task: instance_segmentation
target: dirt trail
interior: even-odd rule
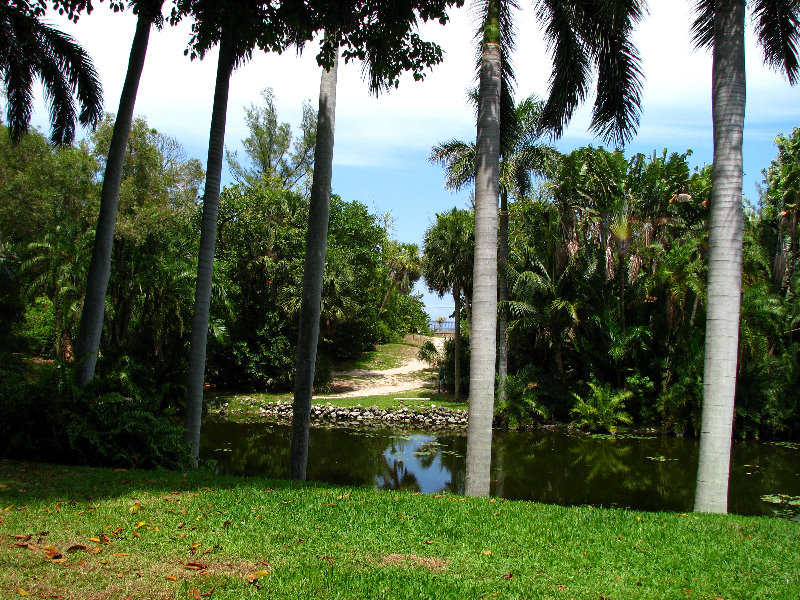
[[[359,369],[334,373],[331,387],[334,393],[318,396],[314,399],[358,397],[394,394],[423,387],[434,387],[436,383],[436,374],[426,370],[431,368],[428,363],[414,356],[408,358],[400,367],[384,370],[373,370]],[[440,337],[428,337],[435,345],[438,352],[443,353],[444,339]]]

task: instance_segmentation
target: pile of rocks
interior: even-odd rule
[[[467,426],[467,410],[452,410],[445,407],[433,405],[422,408],[386,410],[375,407],[363,407],[359,405],[352,407],[338,407],[328,404],[314,404],[311,408],[311,419],[316,425],[357,426],[371,425],[396,427],[401,426],[410,426],[427,429],[449,428]],[[292,422],[292,402],[275,401],[260,405],[258,415],[267,420],[278,422]]]

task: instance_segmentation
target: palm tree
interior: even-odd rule
[[[137,18],[137,24],[132,44],[127,73],[123,87],[108,154],[101,195],[100,206],[91,260],[87,277],[86,294],[81,315],[76,354],[79,362],[76,372],[76,382],[81,387],[93,380],[103,326],[105,302],[111,268],[111,259],[118,200],[128,139],[130,134],[136,97],[146,55],[150,31],[153,24],[159,27],[163,21],[161,11],[164,0],[135,0],[131,3]]]
[[[336,95],[338,68],[338,46],[331,66],[322,72],[320,87],[316,144],[314,154],[315,167],[312,178],[311,198],[303,275],[303,285],[299,321],[298,344],[290,458],[290,475],[292,479],[305,480],[307,463],[310,414],[320,322],[321,301],[329,219],[334,143]]]
[[[714,164],[709,223],[709,255],[702,423],[695,503],[695,511],[727,513],[727,496],[737,363],[740,312],[743,226],[742,203],[742,139],[744,122],[746,86],[744,54],[745,0],[698,0],[696,4],[698,16],[693,26],[696,45],[713,48],[712,85],[712,105],[714,148]],[[799,38],[800,8],[795,0],[754,0],[753,5],[757,35],[768,64],[784,71],[790,84],[795,84],[800,76],[797,47]]]
[[[189,444],[195,462],[199,454],[199,445],[213,269],[220,193],[228,94],[231,74],[236,67],[250,58],[256,45],[275,50],[284,48],[288,45],[285,26],[272,10],[265,10],[259,1],[228,3],[223,0],[181,0],[173,11],[172,22],[185,15],[192,14],[196,20],[193,26],[191,57],[202,57],[211,48],[218,44],[219,51],[215,89],[211,120],[197,272],[187,384],[187,404],[185,418],[185,439]]]
[[[325,123],[318,123],[317,142],[326,144],[315,148],[315,169],[322,171],[319,179],[314,175],[309,221],[298,347],[291,448],[290,473],[292,478],[305,480],[307,462],[310,412],[318,336],[328,223],[333,152],[333,130],[335,110],[336,65],[341,45],[345,61],[355,58],[365,61],[363,71],[369,82],[370,91],[375,94],[398,86],[400,73],[411,70],[416,81],[424,78],[424,70],[441,61],[441,50],[437,45],[422,41],[415,32],[419,17],[446,22],[445,8],[455,0],[408,0],[404,2],[379,4],[365,3],[359,0],[348,6],[322,0],[321,4],[313,7],[319,11],[317,26],[323,25],[328,33],[323,40],[317,61],[329,67],[323,72],[320,97],[320,114]],[[299,20],[305,27],[303,34],[315,31],[312,23]],[[322,136],[319,130],[327,126],[330,130]]]
[[[460,319],[461,313],[461,294],[466,294],[471,285],[470,279],[473,269],[471,261],[474,251],[474,232],[473,217],[470,211],[453,208],[449,213],[436,214],[436,223],[426,230],[423,245],[423,274],[428,288],[442,297],[447,293],[452,293],[455,307],[454,316],[455,320],[454,341],[454,399],[461,399],[461,348],[462,336]]]
[[[474,271],[474,313],[471,335],[471,358],[466,495],[488,496],[491,456],[491,428],[493,412],[497,298],[497,210],[499,191],[501,84],[504,73],[509,82],[509,64],[505,57],[513,50],[512,0],[478,0],[482,23],[476,36],[480,44],[480,74],[476,156],[475,221],[476,237]],[[554,52],[554,66],[550,84],[550,95],[542,111],[540,124],[558,136],[578,104],[586,97],[591,81],[592,67],[596,67],[598,74],[592,129],[604,138],[624,142],[638,123],[641,85],[638,55],[629,38],[633,26],[642,16],[642,1],[538,0],[537,16],[545,25],[546,36]]]
[[[513,103],[513,98],[510,93],[501,96],[501,109],[506,124],[501,130],[499,174],[500,197],[498,266],[500,275],[498,287],[498,302],[508,301],[508,288],[505,270],[508,260],[508,195],[519,198],[531,190],[532,174],[543,178],[550,171],[558,154],[553,148],[539,142],[540,133],[538,121],[543,103],[532,95],[510,109],[502,106],[503,101]],[[476,149],[475,144],[456,140],[452,140],[437,145],[432,149],[429,160],[444,166],[446,174],[445,187],[452,190],[459,190],[474,182]],[[498,316],[497,350],[498,354],[497,364],[498,390],[500,395],[504,396],[504,383],[507,371],[506,316],[502,311]],[[470,99],[477,99],[471,93]]]
[[[384,296],[378,311],[379,317],[395,288],[404,295],[409,292],[422,275],[422,265],[419,253],[419,247],[415,244],[390,242],[388,251],[390,255],[389,274],[389,287]]]
[[[16,144],[26,132],[32,115],[34,78],[38,77],[42,83],[50,106],[51,140],[56,145],[69,145],[74,140],[76,119],[82,125],[92,128],[101,120],[103,100],[101,86],[95,69],[87,53],[68,35],[38,20],[44,13],[43,7],[23,0],[0,3],[0,66],[7,102],[7,122],[12,139]],[[81,110],[77,115],[73,95],[77,98]]]

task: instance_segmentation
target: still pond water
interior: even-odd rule
[[[685,512],[692,511],[698,451],[697,440],[658,436],[598,437],[550,431],[494,431],[491,492],[495,496],[564,505],[585,505]],[[413,490],[424,493],[463,493],[465,469],[466,433],[414,433],[386,430],[375,431],[311,428],[307,479],[346,485],[371,486],[376,488]],[[737,440],[733,445],[728,511],[746,515],[797,515],[787,503],[777,504],[764,501],[761,496],[783,494],[796,499],[800,494],[800,445]],[[219,473],[288,477],[290,426],[206,422],[202,427],[201,458],[216,460]]]

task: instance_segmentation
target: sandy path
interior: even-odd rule
[[[387,395],[425,387],[434,387],[436,383],[436,374],[425,370],[431,368],[428,363],[413,357],[408,359],[400,367],[384,370],[371,370],[359,369],[334,373],[332,385],[333,393],[313,397],[316,399],[356,397]],[[433,341],[439,352],[443,353],[444,339],[440,337],[430,337],[429,340]]]

